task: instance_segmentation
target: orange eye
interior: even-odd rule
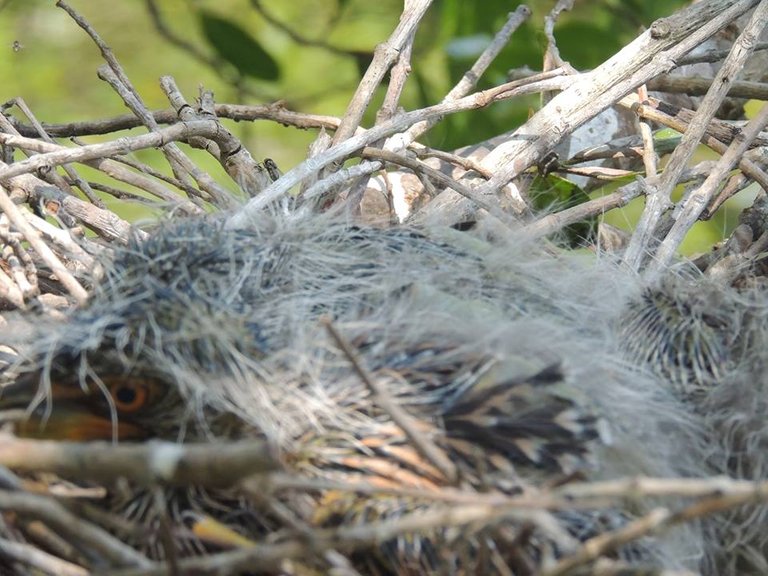
[[[123,380],[110,384],[109,390],[116,408],[119,412],[131,413],[143,408],[147,403],[149,396],[149,389],[148,385],[127,380]]]

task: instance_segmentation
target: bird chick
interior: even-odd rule
[[[87,305],[62,322],[41,327],[26,348],[16,383],[3,392],[3,405],[29,403],[29,419],[18,427],[19,434],[59,438],[133,440],[160,438],[181,442],[221,438],[261,437],[280,447],[290,472],[328,481],[428,489],[454,485],[472,491],[522,495],[577,472],[594,480],[630,474],[669,476],[701,472],[694,447],[701,432],[682,404],[660,379],[626,361],[611,328],[634,284],[611,269],[546,254],[519,236],[490,243],[437,231],[358,227],[331,216],[304,218],[264,215],[245,229],[231,230],[215,217],[168,224],[118,254]],[[500,565],[516,574],[533,574],[544,562],[573,552],[581,541],[624,524],[632,513],[616,510],[570,511],[523,519],[483,529],[405,534],[382,545],[376,554],[351,557],[359,569],[372,573],[494,573]],[[284,495],[279,504],[300,522],[313,527],[363,524],[431,506],[414,497],[319,490],[309,495]],[[450,478],[420,453],[380,405],[319,318],[330,317],[336,330],[349,342],[372,378],[417,422],[420,432],[452,461],[457,477]],[[233,494],[173,494],[174,510],[194,510],[237,520],[232,524],[253,538],[287,527],[281,518]],[[692,529],[675,538],[631,544],[616,555],[627,560],[668,566],[695,565],[701,553],[700,536]],[[114,506],[123,513],[146,523],[151,507],[129,498]],[[159,557],[163,551],[144,542],[134,544]]]
[[[668,379],[675,394],[701,422],[705,429],[706,447],[702,455],[713,475],[724,475],[758,482],[768,477],[768,461],[765,457],[768,438],[765,416],[767,392],[765,351],[768,344],[768,301],[758,283],[738,289],[686,271],[665,278],[659,283],[644,289],[640,297],[630,302],[621,322],[622,340],[631,360],[655,372],[659,378]],[[768,573],[768,508],[764,506],[748,506],[712,520],[705,525],[709,552],[705,573],[720,574],[758,575]]]

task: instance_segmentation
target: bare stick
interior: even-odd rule
[[[8,561],[17,562],[29,566],[45,574],[49,574],[53,576],[87,576],[91,573],[84,568],[76,564],[58,558],[38,548],[33,547],[30,545],[4,539],[0,539],[0,555],[5,557]]]
[[[216,141],[220,132],[220,125],[214,120],[199,120],[172,126],[150,133],[118,139],[114,141],[60,150],[55,152],[42,153],[28,159],[0,169],[0,181],[22,174],[28,173],[49,166],[55,166],[68,162],[81,162],[109,156],[125,154],[142,149],[160,147],[171,141],[183,140],[196,136],[206,137]],[[32,139],[0,133],[0,143],[12,146],[35,148],[40,147],[48,147],[53,145]]]
[[[677,66],[675,60],[691,50],[707,38],[755,5],[758,0],[705,0],[658,21],[634,41],[589,74],[583,74],[568,88],[556,96],[527,122],[513,133],[507,141],[494,149],[480,163],[495,174],[489,182],[479,185],[476,191],[480,196],[494,194],[542,157],[566,136],[625,95],[650,79]],[[424,208],[435,218],[454,222],[471,208],[471,204],[451,191],[446,191]]]
[[[141,485],[153,485],[158,483],[180,486],[193,484],[214,487],[232,486],[246,476],[279,469],[280,464],[272,447],[257,440],[227,443],[181,444],[154,441],[143,444],[114,445],[109,443],[81,443],[27,440],[0,436],[0,464],[14,470],[29,472],[51,472],[71,478],[87,479],[93,481],[114,481],[122,477]]]
[[[639,130],[643,144],[643,160],[646,177],[655,177],[657,174],[657,156],[654,145],[653,138],[653,132],[650,124],[642,119],[639,120]],[[648,97],[647,89],[644,85],[638,88],[638,97],[641,101],[645,101]]]
[[[751,53],[755,43],[768,18],[768,4],[763,2],[755,11],[747,26],[734,44],[728,57],[717,74],[713,84],[706,96],[702,100],[698,110],[688,129],[672,154],[658,182],[651,185],[645,209],[631,239],[624,257],[625,262],[634,269],[639,269],[663,214],[671,205],[670,196],[682,172],[685,168],[711,120],[728,92],[730,84],[741,69]],[[664,255],[664,261],[669,259]]]
[[[389,120],[345,141],[306,161],[285,174],[230,218],[228,225],[235,228],[245,225],[250,217],[284,195],[295,186],[337,160],[345,158],[356,151],[380,139],[402,131],[419,121],[446,114],[483,107],[495,102],[526,94],[537,93],[545,90],[560,89],[573,81],[567,77],[556,77],[534,82],[518,81],[506,84],[451,102],[439,104],[416,111],[400,114]]]
[[[477,528],[508,519],[538,523],[543,519],[533,510],[512,509],[527,499],[517,496],[504,503],[497,501],[492,503],[431,508],[427,511],[408,513],[395,519],[314,532],[310,544],[303,540],[289,541],[273,545],[258,544],[248,548],[197,559],[181,560],[180,567],[182,573],[188,570],[203,574],[228,573],[253,566],[253,562],[260,562],[259,567],[277,566],[287,558],[300,558],[318,550],[331,548],[346,552],[365,549],[405,533],[417,533],[456,526],[472,526]],[[593,505],[646,496],[704,497],[702,500],[675,513],[654,512],[614,532],[606,533],[602,545],[599,535],[596,542],[607,550],[631,536],[635,537],[691,519],[768,499],[768,482],[758,483],[721,478],[696,479],[690,478],[633,478],[614,481],[568,484],[555,490],[556,500],[549,500],[551,509],[574,509],[574,499]],[[167,566],[147,569],[115,571],[113,576],[159,576],[168,574]],[[533,497],[542,506],[546,502]]]
[[[420,173],[434,180],[443,186],[451,188],[469,199],[479,207],[484,209],[501,221],[510,224],[514,221],[512,218],[498,207],[488,203],[476,195],[472,189],[423,163],[403,155],[385,150],[379,150],[375,148],[365,148],[362,152],[362,156],[370,158],[376,158],[406,167],[418,174]]]
[[[161,148],[175,175],[183,181],[186,175],[190,176],[209,196],[214,203],[221,207],[232,207],[235,203],[231,193],[220,185],[209,175],[195,165],[174,142],[165,142]],[[130,92],[125,89],[124,85],[120,83],[118,78],[108,66],[102,66],[99,70],[99,76],[106,81],[121,95],[128,106],[144,120],[151,132],[156,132],[160,129],[141,101]]]
[[[58,0],[56,5],[65,10],[82,29],[89,35],[100,50],[103,57],[107,63],[108,67],[102,67],[99,71],[100,76],[110,83],[122,98],[125,103],[141,120],[143,124],[152,131],[156,131],[158,127],[127,75],[109,47],[84,18],[62,0]],[[175,173],[179,168],[192,176],[200,185],[208,193],[220,204],[226,206],[231,206],[232,200],[229,192],[218,184],[208,175],[194,165],[181,151],[178,147],[171,143],[166,143],[162,147]]]
[[[82,200],[75,196],[67,194],[52,186],[46,185],[38,178],[30,174],[22,174],[9,179],[11,189],[22,190],[27,198],[39,201],[53,201],[59,204],[66,213],[77,219],[94,231],[101,237],[110,240],[117,240],[123,243],[127,243],[132,229],[130,224],[109,210],[103,209]],[[141,237],[145,234],[137,229],[136,234]],[[63,149],[55,144],[56,149]]]
[[[685,57],[680,61],[680,65],[683,66],[705,62],[716,62],[726,58],[731,49],[708,49],[710,50],[700,51],[695,54],[689,55]],[[768,42],[758,42],[755,46],[755,52],[768,49]]]
[[[0,490],[0,510],[11,512],[39,519],[69,540],[76,543],[83,548],[97,553],[114,565],[123,567],[132,566],[146,568],[152,567],[153,563],[129,546],[94,525],[83,520],[70,512],[55,500],[37,495]]]
[[[449,92],[444,98],[442,102],[449,102],[463,97],[470,93],[490,65],[507,44],[512,35],[522,23],[530,17],[532,11],[525,5],[519,5],[515,11],[509,14],[506,23],[468,71],[464,74],[460,80]],[[414,141],[439,122],[440,118],[436,117],[429,120],[420,122],[410,127],[404,136],[403,145]]]
[[[90,202],[99,208],[105,209],[103,201],[95,194],[86,181],[81,178],[77,173],[74,168],[65,164],[61,166],[65,172],[70,178],[80,189]],[[19,108],[24,113],[35,128],[42,139],[49,143],[53,143],[53,139],[46,133],[42,126],[22,98],[16,98],[15,103]],[[69,185],[61,177],[60,181],[54,182],[56,186],[71,194],[73,193]]]
[[[274,544],[257,544],[248,548],[197,558],[180,560],[179,565],[181,573],[208,574],[228,574],[250,569],[257,564],[261,570],[278,569],[286,559],[304,558],[315,553],[319,550],[334,549],[344,552],[367,549],[407,532],[422,532],[459,526],[471,526],[486,525],[507,517],[518,517],[520,513],[487,506],[460,506],[456,507],[442,507],[403,515],[395,519],[359,525],[341,527],[333,530],[315,530],[310,541],[303,539],[290,540]],[[164,576],[170,573],[165,565],[144,569],[116,570],[111,572],[112,576]],[[535,516],[531,514],[522,514],[530,520],[535,520]]]
[[[88,295],[85,290],[66,268],[48,246],[40,237],[37,231],[31,227],[24,216],[8,195],[4,187],[0,186],[0,208],[6,215],[12,224],[22,233],[24,237],[53,271],[68,291],[78,303],[83,304],[87,299]]]
[[[653,261],[648,268],[651,275],[658,274],[670,263],[685,236],[714,197],[720,184],[763,128],[768,127],[768,105],[764,105],[760,112],[747,126],[743,133],[737,136],[701,186],[686,197],[675,215],[676,221],[667,235],[658,248]],[[766,16],[768,19],[768,3],[766,3]]]
[[[411,71],[411,59],[415,31],[407,38],[403,47],[399,52],[398,58],[390,73],[390,79],[382,106],[377,112],[376,119],[377,124],[389,119],[394,116],[398,108],[401,96],[406,84],[406,82]]]
[[[256,195],[269,185],[271,181],[264,168],[254,160],[251,154],[233,134],[221,126],[216,142],[205,141],[203,148],[214,156],[229,175],[241,188],[251,196]],[[159,80],[163,90],[182,121],[188,121],[210,119],[211,115],[195,111],[186,101],[171,76],[164,76]]]
[[[654,98],[649,98],[647,102],[641,103],[632,95],[619,100],[620,105],[636,112],[639,117],[648,119],[669,127],[681,133],[686,133],[695,114],[692,110],[673,108]],[[725,153],[727,145],[731,143],[740,130],[739,128],[717,120],[713,119],[707,127],[705,133],[699,141],[721,155]],[[748,176],[760,184],[764,189],[768,191],[768,177],[758,164],[744,155],[738,162],[739,168]],[[768,144],[761,135],[752,142],[758,146],[763,146]]]
[[[658,92],[681,93],[691,96],[705,95],[716,80],[710,77],[680,76],[665,75],[649,80],[647,89]],[[759,82],[739,80],[734,80],[727,95],[732,98],[740,98],[764,100],[768,100],[768,84]]]
[[[593,562],[605,554],[611,552],[624,545],[634,541],[648,534],[657,530],[668,522],[672,516],[671,512],[665,508],[656,508],[644,516],[627,524],[620,529],[596,536],[586,541],[576,553],[569,555],[562,559],[554,566],[541,572],[539,576],[565,576],[572,573],[577,568]]]
[[[376,89],[380,84],[389,68],[397,61],[400,52],[408,41],[414,34],[420,22],[433,0],[406,0],[404,9],[398,25],[388,40],[376,47],[373,59],[352,98],[332,141],[333,146],[351,137],[358,127],[365,111],[370,103]]]
[[[319,129],[336,130],[341,120],[334,116],[302,113],[287,110],[281,102],[267,105],[215,104],[214,110],[217,117],[237,121],[246,121],[267,120],[301,129]],[[134,128],[143,124],[132,113],[98,120],[56,124],[41,123],[41,127],[52,137],[67,137],[109,134],[118,131]],[[157,124],[172,124],[178,122],[178,116],[174,110],[160,110],[150,112]],[[19,123],[14,117],[11,122],[22,135],[33,138],[36,134],[34,127]]]

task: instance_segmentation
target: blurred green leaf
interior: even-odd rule
[[[219,57],[233,65],[241,75],[248,76],[269,81],[279,80],[280,72],[278,64],[262,46],[244,29],[231,21],[202,10],[199,15],[202,30],[204,35]]]
[[[431,97],[429,91],[429,86],[418,69],[414,69],[411,74],[411,76],[416,86],[418,97],[418,107],[424,107],[429,106],[434,101]]]
[[[544,176],[538,175],[534,177],[528,190],[528,196],[535,209],[544,211],[559,210],[573,207],[590,200],[589,195],[577,185],[570,181],[553,174]],[[597,222],[596,218],[590,218],[563,228],[564,242],[570,247],[577,247],[594,236]]]
[[[604,60],[620,50],[623,46],[622,39],[613,28],[606,28],[600,25],[582,21],[571,21],[557,27],[555,33],[559,50],[564,58],[577,68],[593,68],[601,64]]]
[[[369,51],[364,51],[352,50],[351,53],[354,59],[357,70],[360,77],[362,78],[365,74],[370,66],[374,56],[373,52]],[[388,80],[388,76],[385,80]]]
[[[529,191],[530,198],[535,208],[540,210],[555,207],[559,209],[569,208],[577,205],[585,201],[589,200],[589,196],[578,186],[574,183],[566,179],[560,177],[553,174],[545,176],[537,175],[531,184]]]

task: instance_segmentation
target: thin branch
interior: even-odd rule
[[[459,81],[448,93],[444,98],[442,102],[450,102],[468,95],[501,51],[508,43],[512,35],[531,15],[530,9],[525,5],[519,5],[515,11],[509,14],[505,24],[467,72],[462,77]],[[436,117],[426,121],[420,122],[409,128],[403,139],[403,144],[407,145],[416,140],[440,121],[440,117]]]
[[[183,141],[191,137],[200,136],[216,141],[220,133],[220,125],[214,120],[200,120],[192,122],[176,124],[150,133],[122,138],[108,142],[82,146],[78,148],[58,148],[53,152],[42,153],[28,159],[0,169],[0,181],[47,167],[56,166],[68,162],[82,162],[117,155],[122,155],[134,151],[143,149],[161,147],[170,141]],[[50,150],[53,145],[29,138],[0,133],[0,143],[4,145],[29,148],[35,150]]]
[[[335,116],[301,113],[286,109],[281,101],[267,105],[215,104],[214,110],[217,118],[223,118],[239,122],[247,121],[266,120],[301,129],[319,129],[336,130],[341,120]],[[117,131],[128,130],[142,125],[141,121],[131,113],[110,118],[62,124],[41,123],[45,132],[54,137],[67,137],[110,134]],[[157,124],[173,124],[179,121],[176,111],[168,109],[150,112]],[[21,135],[34,138],[37,134],[34,127],[23,124],[14,118],[9,119]]]
[[[561,89],[573,81],[568,77],[555,77],[531,83],[524,81],[511,82],[455,101],[439,104],[415,111],[399,114],[390,120],[349,139],[306,161],[289,171],[231,217],[228,224],[235,228],[243,225],[250,219],[250,215],[258,212],[286,194],[291,189],[333,162],[343,159],[360,149],[380,139],[405,130],[416,122],[447,114],[484,107],[496,102],[527,94],[536,93],[546,90]]]
[[[702,185],[685,197],[675,215],[675,222],[665,238],[658,248],[653,261],[649,267],[649,274],[659,274],[670,263],[683,239],[714,197],[720,184],[743,155],[757,136],[768,124],[768,104],[764,104],[761,110],[756,117],[752,119],[742,133],[736,137],[723,156],[719,159],[714,168]],[[765,16],[768,20],[768,3],[765,3]]]
[[[481,163],[495,174],[491,181],[479,186],[476,191],[480,195],[490,195],[503,188],[513,179],[541,158],[568,134],[628,93],[657,75],[674,67],[676,58],[681,57],[717,31],[758,3],[757,0],[733,0],[724,9],[722,1],[711,0],[697,3],[655,23],[649,30],[589,74],[582,74],[574,84],[556,96],[527,122],[513,133],[507,141],[490,152]],[[451,221],[455,221],[455,214],[463,215],[467,203],[448,195],[445,199],[438,197],[432,212],[438,211]]]
[[[363,157],[379,159],[409,168],[415,173],[424,175],[445,187],[451,188],[472,201],[475,205],[483,209],[504,223],[511,224],[515,221],[511,216],[502,211],[499,207],[486,202],[481,198],[470,188],[439,171],[417,160],[386,150],[365,147],[362,152]]]
[[[56,501],[46,497],[30,494],[0,490],[0,510],[35,518],[44,522],[61,535],[65,536],[69,541],[74,542],[84,549],[97,553],[114,565],[125,567],[132,566],[144,569],[154,566],[147,558],[129,546],[94,525],[87,522],[73,514]]]
[[[332,147],[352,137],[359,125],[365,112],[373,97],[376,89],[382,81],[386,73],[398,59],[400,53],[408,41],[412,37],[430,5],[433,0],[406,0],[404,9],[398,25],[388,40],[375,48],[374,57],[351,100],[339,126],[334,135],[332,142]]]
[[[103,209],[105,208],[104,203],[94,193],[86,181],[83,180],[72,167],[65,164],[61,166],[65,172],[78,187],[93,205]],[[24,100],[20,98],[15,98],[15,103],[30,121],[40,137],[47,142],[53,143],[53,139],[47,134],[42,126],[27,105]],[[62,185],[63,178],[59,181],[55,181],[54,185],[71,194],[73,192],[65,181],[62,188]],[[52,174],[57,174],[53,171]]]
[[[140,485],[153,485],[159,483],[178,486],[197,485],[216,487],[232,486],[246,476],[276,470],[281,467],[273,448],[266,443],[256,440],[226,443],[182,444],[155,441],[142,444],[113,445],[109,443],[77,443],[18,439],[0,436],[0,464],[16,471],[33,472],[50,472],[70,478],[88,479],[94,481],[112,482],[122,477]]]
[[[7,561],[16,562],[26,565],[44,574],[48,574],[52,576],[87,576],[91,573],[84,568],[76,564],[62,560],[40,549],[27,544],[12,541],[5,539],[0,539],[0,556],[4,556]]]
[[[87,299],[88,295],[85,290],[66,268],[45,242],[43,242],[38,232],[31,227],[24,216],[8,195],[4,187],[0,186],[0,211],[4,212],[15,228],[19,231],[56,275],[68,291],[78,303],[83,304]]]
[[[690,96],[698,96],[705,95],[716,81],[715,78],[688,76],[681,76],[663,75],[648,81],[647,85],[649,90],[657,92],[680,93]],[[728,97],[749,99],[768,100],[768,84],[759,82],[739,80],[734,80],[728,92]]]
[[[701,101],[699,108],[679,144],[669,159],[663,173],[650,189],[645,208],[624,255],[624,261],[632,268],[639,269],[648,250],[652,238],[658,227],[662,215],[671,205],[671,194],[709,124],[726,96],[731,83],[742,68],[750,54],[768,16],[768,3],[761,2],[753,14],[748,25],[734,44],[729,55],[718,72],[708,93]],[[723,11],[719,17],[723,18],[728,11]]]

